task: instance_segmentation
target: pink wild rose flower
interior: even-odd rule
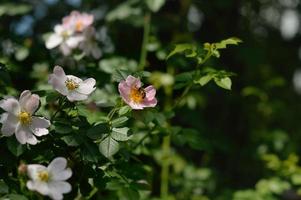
[[[71,29],[77,32],[82,32],[93,23],[94,19],[93,15],[92,15],[85,13],[81,13],[77,11],[72,11],[70,15],[63,18],[63,26],[69,29]]]
[[[157,103],[157,99],[155,97],[156,93],[156,89],[151,85],[143,89],[140,79],[129,75],[127,78],[119,83],[118,88],[120,94],[123,100],[133,109],[135,109],[140,110],[145,108],[146,107],[155,107]]]

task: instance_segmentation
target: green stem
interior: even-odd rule
[[[160,195],[162,199],[166,199],[168,197],[169,189],[169,172],[171,149],[171,135],[169,134],[163,138],[162,145],[162,163],[161,176],[161,180]],[[172,95],[173,97],[173,90],[172,86],[168,86],[170,87],[165,88],[166,99],[164,107],[164,109],[167,113],[173,109]],[[174,75],[174,70],[171,66],[167,66],[167,71],[170,75]],[[169,126],[170,122],[168,120],[166,126],[166,129],[169,129],[170,125]]]
[[[88,198],[87,196],[86,199],[87,200],[88,200],[92,198],[98,191],[98,188],[94,187],[89,194]]]
[[[147,46],[149,39],[150,30],[151,22],[151,16],[150,12],[147,12],[144,17],[144,26],[143,39],[141,49],[140,59],[139,64],[139,70],[143,71],[146,63],[147,51]]]
[[[169,185],[169,173],[170,157],[170,142],[171,138],[170,135],[168,135],[163,138],[162,148],[163,154],[162,166],[161,177],[161,186],[160,190],[161,196],[162,199],[166,199],[168,197]]]

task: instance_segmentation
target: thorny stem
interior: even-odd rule
[[[144,17],[144,26],[143,39],[141,49],[140,59],[139,64],[139,70],[143,71],[146,63],[147,51],[147,46],[149,39],[151,23],[151,16],[150,12],[147,12]]]

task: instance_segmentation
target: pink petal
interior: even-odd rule
[[[64,71],[62,67],[57,65],[54,67],[53,73],[57,76],[61,78],[65,79],[65,75],[66,76]]]
[[[151,100],[155,97],[156,93],[156,89],[151,85],[147,87],[143,90],[146,92],[146,98],[149,100]]]
[[[16,133],[15,134],[18,141],[22,144],[26,144],[26,143],[34,145],[37,144],[37,140],[36,138],[31,132],[29,128],[30,127],[23,126],[19,124],[16,130]]]
[[[13,135],[16,130],[18,123],[18,118],[12,114],[8,113],[10,114],[3,113],[2,115],[7,115],[5,120],[1,123],[3,123],[1,130],[2,134],[6,136],[10,136]]]
[[[6,98],[8,99],[4,99],[0,101],[0,109],[1,107],[4,111],[18,115],[20,112],[20,106],[18,101],[14,98]]]
[[[89,97],[87,95],[79,93],[76,91],[71,91],[67,96],[68,100],[72,102],[75,101],[77,101],[85,100]]]
[[[65,84],[66,76],[65,78],[61,78],[55,75],[56,74],[52,74],[48,76],[50,77],[49,78],[48,83],[51,84],[54,89],[63,95],[67,95],[68,91]]]
[[[68,179],[72,176],[72,172],[70,168],[66,168],[68,169],[65,169],[61,171],[56,173],[52,173],[52,180],[59,181],[63,181]]]
[[[133,87],[140,88],[141,86],[141,82],[139,78],[136,78],[130,75],[126,78],[126,82],[129,87]]]
[[[96,83],[95,79],[91,78],[90,78],[88,79],[87,79],[80,84],[78,89],[77,90],[79,93],[88,95],[93,92],[96,88],[94,87]]]
[[[32,94],[28,99],[25,99],[24,103],[23,101],[23,105],[21,104],[22,109],[26,110],[24,111],[31,113],[29,114],[33,114],[38,108],[40,103],[40,99],[38,95],[34,94]]]
[[[31,127],[30,127],[32,131],[36,136],[40,136],[47,135],[49,132],[47,128],[51,125],[50,124],[49,120],[43,119],[45,118],[37,117],[33,116],[32,119]]]
[[[128,103],[130,102],[130,96],[129,98],[131,88],[127,85],[126,81],[121,81],[118,85],[118,89],[121,96],[124,101]]]
[[[150,100],[145,99],[142,103],[143,107],[155,107],[157,104],[157,100],[158,99],[154,98]]]

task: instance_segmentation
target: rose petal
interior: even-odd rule
[[[155,107],[157,104],[157,100],[158,99],[154,98],[150,100],[146,99],[142,102],[143,107]]]
[[[126,78],[126,82],[129,87],[133,87],[140,88],[141,86],[141,82],[139,78],[136,78],[130,75]]]
[[[4,111],[17,115],[20,113],[20,106],[18,101],[14,98],[10,98],[12,97],[5,99],[4,99],[0,101],[0,109],[1,107]]]
[[[49,164],[47,168],[50,173],[54,175],[55,174],[62,172],[66,168],[67,164],[67,160],[65,158],[61,157],[58,157],[56,158]]]
[[[40,171],[44,171],[48,169],[45,166],[37,164],[30,164],[28,165],[27,166],[27,175],[28,175],[30,179],[34,180],[38,180],[38,174]]]
[[[33,116],[32,118],[32,122],[30,126],[31,129],[36,136],[40,136],[47,135],[49,132],[47,128],[51,125],[50,124],[49,120],[43,119],[45,118],[37,117]]]
[[[72,172],[70,168],[68,168],[59,172],[53,173],[52,175],[52,179],[56,181],[63,181],[68,179],[72,176]]]
[[[48,49],[52,49],[56,47],[62,43],[63,42],[63,38],[60,34],[54,33],[50,35],[46,42],[46,48]]]
[[[72,102],[75,101],[77,101],[85,100],[89,97],[87,95],[79,93],[76,91],[71,91],[67,96],[68,100]]]
[[[129,103],[130,101],[130,96],[129,98],[131,88],[127,85],[126,81],[121,81],[118,85],[118,89],[121,96],[126,103]]]
[[[83,94],[88,95],[93,92],[96,88],[94,87],[96,83],[95,79],[91,78],[89,78],[87,79],[80,84],[78,89],[76,90],[80,93]]]
[[[18,123],[18,118],[12,114],[7,114],[5,121],[1,122],[3,123],[1,130],[2,134],[6,136],[10,136],[14,134],[18,125],[19,121]],[[6,114],[5,112],[3,115]]]
[[[32,94],[29,98],[24,101],[23,106],[21,103],[21,108],[25,110],[25,111],[30,113],[31,114],[32,114],[37,110],[39,106],[40,100],[39,96],[35,94]]]
[[[151,100],[155,97],[156,93],[156,89],[151,85],[147,87],[144,89],[144,90],[146,94],[146,98],[149,100]]]
[[[52,85],[55,90],[59,92],[59,93],[63,95],[67,95],[68,91],[64,82],[66,79],[66,78],[64,79],[60,78],[54,74],[50,74],[52,75],[49,75],[49,78],[48,83]]]
[[[20,123],[17,127],[16,132],[15,134],[17,139],[21,144],[25,144],[26,143],[34,145],[37,144],[37,140],[35,136],[34,136],[29,128],[30,127],[22,126]]]
[[[55,192],[53,193],[67,193],[71,191],[71,185],[68,183],[64,181],[51,181],[48,185],[49,189],[51,192],[51,193]]]

